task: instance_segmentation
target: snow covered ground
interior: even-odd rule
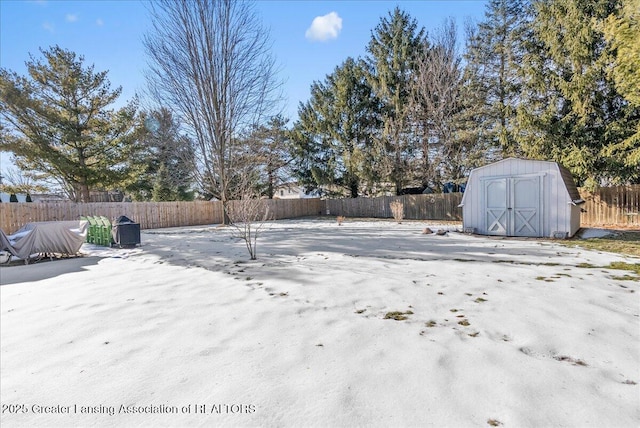
[[[143,247],[124,251],[84,245],[84,258],[0,268],[1,383],[2,426],[266,426],[271,427],[436,426],[440,427],[495,426],[636,427],[640,418],[640,282],[621,278],[628,272],[605,268],[611,262],[640,263],[637,258],[594,252],[540,240],[487,238],[450,232],[444,236],[422,234],[425,222],[347,221],[341,226],[329,220],[291,220],[269,223],[258,242],[258,261],[249,261],[243,243],[231,237],[228,229],[213,226],[142,231]]]

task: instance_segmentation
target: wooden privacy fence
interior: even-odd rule
[[[325,201],[317,198],[311,198],[307,199],[281,199],[263,200],[263,203],[267,204],[269,208],[269,212],[272,219],[278,219],[295,218],[309,216],[315,216],[323,214],[325,205]]]
[[[216,223],[221,221],[222,217],[221,209],[216,202],[192,201],[194,202],[164,202],[152,203],[148,202],[92,203],[55,202],[41,203],[7,203],[0,204],[0,227],[7,233],[12,233],[27,223],[39,221],[55,221],[78,220],[80,216],[93,215],[104,216],[112,220],[120,216],[124,215],[141,224],[144,229]]]
[[[37,221],[54,221],[75,220],[84,215],[102,215],[112,219],[124,215],[140,223],[143,229],[186,226],[223,223],[222,203],[215,201],[194,201],[190,202],[145,202],[93,203],[79,204],[68,202],[30,203],[0,203],[0,226],[7,234],[11,234],[27,223]],[[462,221],[462,210],[458,206],[463,198],[461,193],[446,194],[412,195],[347,199],[286,199],[264,200],[263,203],[268,205],[271,218],[278,219],[323,215],[354,217],[392,218],[389,203],[395,200],[403,201],[405,219]],[[580,220],[583,226],[609,225],[608,226],[640,227],[640,185],[605,188],[592,193],[581,189],[580,193],[586,202],[582,207],[585,211]]]
[[[462,221],[462,210],[458,206],[462,199],[462,193],[450,193],[448,194],[409,195],[397,196],[388,196],[372,198],[338,199],[332,199],[326,200],[326,210],[328,214],[337,216],[354,217],[389,218],[393,217],[389,204],[397,199],[404,204],[404,218],[422,220],[447,220]]]
[[[435,220],[462,220],[462,210],[458,206],[463,198],[461,193],[450,194],[408,195],[396,197],[386,197],[326,200],[326,209],[332,215],[338,215],[350,217],[366,217],[393,218],[389,205],[394,200],[398,200],[404,203],[405,219]],[[581,216],[581,226],[597,226],[601,225],[631,227],[640,226],[640,185],[601,188],[593,193],[583,189],[579,189],[582,197],[586,202],[582,207],[584,211]]]
[[[213,224],[220,224],[223,220],[222,202],[217,201],[192,201],[188,202],[140,202],[94,203],[52,202],[44,203],[0,203],[0,228],[8,234],[13,233],[26,223],[40,221],[54,221],[77,220],[80,216],[93,215],[104,216],[112,220],[124,215],[139,223],[142,229],[146,229]],[[324,201],[317,199],[300,199],[296,200],[263,200],[269,207],[270,216],[274,219],[293,218],[320,214],[324,207]]]
[[[590,225],[594,226],[603,225],[634,227],[640,228],[640,185],[633,185],[629,186],[622,186],[601,188],[594,192],[589,192],[579,189],[582,197],[586,202],[582,207],[586,212],[583,212],[581,216],[581,225],[586,226]]]

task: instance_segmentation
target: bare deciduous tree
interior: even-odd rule
[[[389,203],[392,214],[397,223],[400,224],[402,221],[404,217],[404,205],[400,200],[396,200]]]
[[[8,193],[28,193],[26,194],[46,192],[52,187],[52,183],[46,181],[46,177],[33,171],[22,171],[16,168],[8,168],[3,171],[2,180],[0,180],[0,191]]]
[[[280,84],[277,80],[275,61],[270,52],[269,32],[261,25],[253,6],[249,2],[229,0],[159,0],[149,3],[153,23],[151,32],[143,40],[150,59],[148,80],[151,93],[164,105],[169,106],[187,128],[194,143],[196,166],[195,177],[201,187],[226,205],[230,198],[231,188],[237,168],[235,141],[241,132],[264,121],[266,115],[278,104]]]
[[[441,180],[454,180],[461,177],[459,168],[464,152],[455,135],[456,129],[456,115],[460,110],[460,91],[462,82],[460,58],[456,51],[456,24],[449,19],[435,34],[431,42],[424,41],[423,52],[418,61],[418,71],[413,82],[413,110],[422,138],[422,163],[423,181],[439,185]]]
[[[244,241],[251,260],[257,259],[257,239],[266,222],[271,219],[269,207],[266,200],[261,199],[258,193],[255,189],[254,183],[249,174],[243,176],[236,188],[235,200],[228,202],[225,207],[225,212],[229,219],[232,230],[232,235]]]

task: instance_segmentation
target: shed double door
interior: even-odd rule
[[[508,236],[518,236],[537,237],[542,236],[541,223],[541,199],[540,176],[516,176],[512,177],[492,178],[484,181],[485,220],[487,233],[491,235]]]

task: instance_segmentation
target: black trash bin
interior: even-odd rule
[[[140,224],[133,221],[125,216],[119,216],[113,224],[112,234],[114,245],[121,247],[134,247],[141,243],[140,232]]]

